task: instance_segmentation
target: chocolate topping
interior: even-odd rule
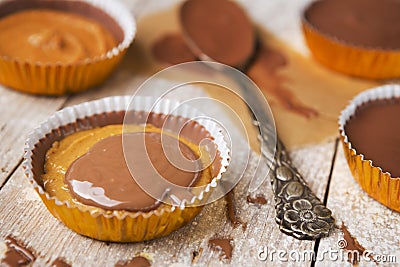
[[[189,46],[196,55],[203,59],[200,55],[204,54],[216,61],[233,66],[241,66],[247,62],[248,58],[252,55],[255,37],[253,26],[246,14],[237,4],[232,1],[222,0],[188,0],[182,6],[180,12],[181,25],[182,25],[184,34],[188,37],[188,42]]]
[[[308,8],[305,14],[305,18],[317,29],[331,37],[335,37],[348,43],[364,47],[372,48],[395,49],[400,49],[400,1],[396,0],[321,0],[314,3]]]
[[[70,265],[63,260],[64,259],[59,258],[55,259],[51,264],[51,267],[71,267],[71,265]]]
[[[114,266],[117,267],[147,267],[151,266],[150,262],[145,258],[141,256],[138,256],[125,263],[119,263]]]
[[[357,152],[357,154],[362,154],[366,160],[372,160],[374,166],[381,167],[384,172],[389,172],[392,177],[400,177],[400,155],[399,151],[400,137],[398,133],[400,132],[400,98],[395,98],[391,99],[370,101],[357,108],[355,113],[347,122],[345,126],[345,132],[352,146]]]
[[[210,239],[209,242],[209,243],[212,249],[217,250],[221,250],[221,256],[222,258],[231,259],[232,257],[232,252],[233,248],[231,244],[232,239],[227,239],[218,238],[214,239]]]
[[[25,266],[31,263],[35,260],[35,257],[33,253],[29,250],[23,246],[18,243],[15,239],[9,236],[6,239],[7,250],[5,254],[5,257],[1,260],[0,265],[1,266],[8,267],[12,267]]]
[[[95,144],[87,153],[73,162],[66,173],[65,180],[69,187],[71,194],[81,203],[111,210],[146,211],[156,208],[160,203],[155,199],[144,192],[132,177],[124,157],[122,141],[122,135],[116,135],[104,139]],[[148,181],[157,181],[159,175],[174,184],[186,187],[193,185],[199,176],[199,172],[184,171],[175,167],[187,159],[191,161],[197,159],[197,155],[186,145],[172,136],[151,132],[124,133],[124,145],[133,149],[126,151],[129,155],[128,159],[132,163],[135,170],[135,175],[139,174],[141,179]],[[163,151],[176,149],[181,152],[175,153],[167,157]],[[159,197],[161,198],[166,188],[160,188]],[[179,144],[179,150],[173,146]]]

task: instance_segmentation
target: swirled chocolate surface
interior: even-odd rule
[[[88,152],[73,162],[68,169],[65,177],[65,181],[73,197],[84,204],[111,210],[146,211],[156,208],[160,203],[151,196],[144,192],[133,177],[126,163],[123,150],[122,135],[114,135],[101,140],[92,146]],[[124,147],[132,148],[129,159],[134,162],[134,168],[138,168],[134,175],[139,174],[141,179],[148,181],[154,179],[154,186],[157,186],[158,173],[163,178],[174,184],[186,187],[194,184],[199,176],[199,172],[186,171],[176,167],[187,159],[191,161],[197,159],[197,155],[191,148],[172,136],[154,132],[138,132],[134,133],[124,133]],[[166,156],[164,150],[174,149],[178,140],[180,153],[172,153],[172,158]],[[160,188],[160,198],[164,192],[165,188]],[[151,165],[147,164],[150,159]],[[145,149],[139,149],[145,146]]]

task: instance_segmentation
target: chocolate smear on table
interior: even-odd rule
[[[286,85],[287,79],[284,74],[279,72],[286,67],[289,63],[284,54],[279,51],[260,44],[252,63],[248,68],[247,73],[252,80],[262,89],[268,98],[269,95],[273,96],[276,101],[278,101],[281,106],[287,110],[295,113],[306,118],[311,118],[319,116],[319,112],[315,109],[304,104],[293,93]]]
[[[0,266],[11,267],[26,266],[31,263],[35,261],[36,257],[34,255],[32,251],[23,246],[12,237],[8,236],[6,239],[7,250],[5,254],[3,259],[1,259]]]
[[[254,197],[253,197],[250,195],[247,196],[247,202],[250,203],[258,205],[263,205],[267,204],[267,201],[264,195],[262,194],[258,194]]]
[[[71,265],[65,262],[64,259],[60,258],[55,259],[53,262],[52,262],[50,266],[53,267],[71,267]]]
[[[345,222],[342,222],[341,229],[343,233],[343,237],[346,242],[346,246],[342,249],[349,251],[347,260],[352,264],[355,265],[359,264],[358,263],[360,258],[363,254],[366,249],[358,242],[356,238],[351,235],[344,223]],[[355,255],[357,256],[355,253],[350,253],[354,251],[358,252],[358,256],[359,257],[352,257]],[[372,256],[370,256],[371,260],[375,261]]]
[[[151,264],[147,258],[141,256],[137,256],[128,261],[124,263],[118,263],[114,266],[117,267],[147,267],[151,266]]]
[[[214,238],[216,239],[211,239],[209,240],[209,244],[214,251],[220,251],[221,253],[221,258],[228,259],[228,260],[232,258],[232,252],[233,248],[232,243],[231,245],[232,239],[230,238]]]
[[[236,209],[236,205],[234,192],[233,188],[229,193],[225,195],[226,202],[227,208],[227,215],[229,220],[233,226],[235,228],[240,225],[243,224],[239,217],[238,217]]]
[[[155,41],[155,42],[152,46],[152,52],[154,56],[158,61],[169,64],[173,65],[188,62],[197,60],[197,58],[190,50],[186,44],[182,36],[178,33],[171,33],[163,36],[159,39]]]

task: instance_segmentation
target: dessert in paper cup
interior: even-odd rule
[[[121,60],[134,38],[136,31],[136,26],[133,16],[125,6],[118,1],[88,0],[7,0],[0,2],[0,83],[16,90],[32,94],[49,95],[60,95],[80,92],[100,84],[108,77]]]
[[[372,197],[381,203],[396,211],[400,211],[400,154],[398,149],[399,145],[400,115],[400,85],[385,85],[364,92],[355,97],[350,103],[342,112],[339,119],[339,127],[343,146],[346,158],[353,176],[363,189]]]
[[[339,72],[353,76],[371,79],[388,79],[400,77],[400,33],[399,22],[400,2],[391,0],[373,0],[369,1],[355,0],[318,0],[311,3],[305,10],[302,17],[302,27],[306,42],[316,60],[328,67]]]
[[[26,142],[24,161],[25,174],[33,185],[50,212],[67,226],[76,232],[99,240],[119,242],[135,242],[147,240],[167,235],[192,220],[201,210],[212,191],[218,184],[229,163],[229,149],[219,126],[215,122],[195,119],[199,113],[186,105],[176,113],[169,113],[173,108],[182,107],[177,101],[163,100],[155,106],[153,97],[135,97],[131,103],[129,96],[106,98],[66,108],[56,113],[32,132]],[[152,171],[156,171],[165,180],[186,190],[173,191],[169,188],[157,186],[158,179],[150,182],[156,190],[149,193],[141,180],[137,177],[152,179]],[[182,169],[178,165],[183,158],[202,167],[193,171]],[[172,153],[173,159],[166,157],[171,147],[178,147],[180,153]],[[145,159],[150,160],[153,169],[147,168]],[[129,125],[125,119],[128,115],[130,119]],[[144,145],[145,150],[138,149]],[[131,173],[132,165],[135,171]]]

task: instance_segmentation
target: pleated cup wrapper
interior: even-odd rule
[[[128,48],[133,41],[136,33],[136,24],[134,19],[128,8],[116,0],[111,1],[97,0],[32,0],[28,1],[12,0],[6,0],[0,4],[0,17],[20,11],[28,9],[42,8],[75,13],[97,21],[111,32],[116,38],[118,44],[106,53],[92,58],[88,58],[74,63],[52,63],[29,61],[22,58],[14,58],[4,55],[0,55],[0,83],[5,85],[12,89],[32,94],[43,95],[53,95],[53,96],[78,93],[103,83],[109,76],[124,56]]]
[[[369,79],[380,80],[400,78],[400,47],[396,49],[370,48],[357,45],[341,40],[316,28],[307,18],[307,13],[318,1],[313,1],[304,11],[302,17],[302,27],[306,43],[315,59],[327,67],[336,71],[352,76]]]
[[[220,181],[229,164],[230,158],[230,151],[220,128],[214,121],[206,121],[202,124],[195,120],[188,120],[199,114],[189,106],[180,109],[179,115],[164,115],[169,111],[177,107],[180,103],[170,100],[164,100],[154,108],[153,104],[155,100],[151,97],[136,97],[129,107],[129,112],[136,112],[139,123],[142,119],[147,122],[161,128],[166,119],[178,123],[190,121],[185,125],[186,130],[179,133],[186,139],[196,144],[200,139],[207,138],[212,140],[217,152],[216,156],[210,166],[212,175],[211,180],[206,182],[203,187],[193,187],[195,196],[191,199],[184,199],[175,204],[162,204],[153,210],[135,212],[120,210],[84,209],[59,200],[54,196],[50,196],[44,189],[42,178],[46,153],[53,143],[62,139],[67,136],[76,132],[113,124],[122,124],[130,101],[130,96],[117,96],[84,103],[75,106],[69,107],[57,112],[30,133],[26,142],[23,166],[27,177],[50,212],[72,230],[80,234],[104,241],[123,242],[137,242],[165,236],[181,227],[193,219],[202,209],[203,205],[195,205],[204,203]],[[185,205],[185,201],[190,203],[194,205]]]
[[[354,178],[365,192],[373,198],[388,207],[396,211],[400,211],[400,177],[392,177],[390,173],[383,171],[379,166],[375,166],[373,161],[366,159],[364,155],[357,152],[345,132],[345,126],[347,122],[355,113],[358,107],[367,102],[379,99],[387,99],[400,97],[400,85],[386,85],[365,91],[356,96],[342,112],[339,118],[339,124],[340,136],[344,151],[349,167]]]

